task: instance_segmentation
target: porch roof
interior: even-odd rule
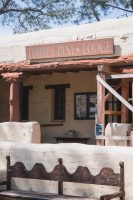
[[[33,64],[28,61],[16,62],[14,62],[0,63],[0,73],[7,72],[32,72],[44,73],[57,72],[64,72],[71,71],[69,72],[80,71],[88,71],[97,70],[97,66],[100,65],[115,67],[116,70],[117,68],[118,67],[133,66],[133,55],[129,55],[131,56],[122,56],[110,58],[89,59],[83,60],[77,60],[65,61],[55,62],[43,63],[39,63]]]

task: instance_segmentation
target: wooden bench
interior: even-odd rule
[[[58,200],[63,200],[65,199],[70,200],[75,199],[89,200],[96,199],[98,198],[81,197],[65,195],[63,195],[63,182],[73,182],[80,183],[93,184],[102,185],[115,186],[119,187],[119,189],[118,193],[104,195],[97,199],[104,200],[108,200],[119,197],[121,199],[119,200],[124,200],[125,193],[124,190],[124,164],[122,161],[120,164],[120,173],[114,173],[114,171],[110,168],[102,168],[99,174],[95,176],[92,175],[87,167],[79,166],[78,167],[74,173],[69,173],[66,168],[63,164],[63,162],[61,158],[58,159],[59,164],[55,166],[55,167],[52,172],[47,172],[43,164],[37,163],[34,166],[31,170],[27,170],[22,162],[17,162],[13,165],[11,167],[10,162],[10,158],[11,157],[7,156],[7,180],[0,183],[0,185],[6,185],[7,189],[3,191],[0,192],[0,199],[3,200],[29,199],[40,199],[51,200],[49,199]],[[48,180],[53,181],[57,181],[58,183],[58,194],[41,194],[33,192],[29,192],[17,190],[12,190],[11,187],[11,181],[12,177],[18,178],[35,179]]]

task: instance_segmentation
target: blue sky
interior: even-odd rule
[[[126,17],[126,15],[129,16],[133,16],[133,14],[129,13],[124,13],[121,11],[117,9],[113,9],[111,13],[109,15],[105,17],[106,16],[102,17],[101,21],[102,20],[107,20],[105,19],[115,18]],[[12,35],[13,33],[12,29],[8,26],[4,26],[4,27],[0,25],[0,36],[8,35]],[[68,23],[67,25],[65,24],[64,26],[70,26],[73,24]]]
[[[3,35],[11,35],[12,33],[12,32],[11,28],[7,27],[9,26],[5,27],[0,26],[0,36]]]

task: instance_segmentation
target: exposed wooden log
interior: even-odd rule
[[[21,81],[25,78],[27,78],[28,74],[26,74],[22,72],[13,72],[9,73],[2,73],[1,76],[7,81]]]
[[[16,121],[20,121],[20,82],[11,82],[10,85],[10,102],[9,100],[10,104],[10,120],[11,122]]]
[[[32,64],[28,61],[13,63],[0,63],[0,72],[21,72],[19,71],[26,72],[35,72],[42,71],[43,73],[48,72],[46,73],[54,71],[57,72],[63,71],[67,71],[72,70],[70,71],[81,70],[97,70],[97,65],[102,65],[116,67],[124,66],[133,65],[133,55],[129,55],[131,56],[124,56],[126,57],[119,56],[121,57],[107,58],[94,59],[78,60],[65,61],[55,62],[44,63]]]
[[[127,108],[133,112],[133,106],[130,104],[118,93],[109,85],[107,84],[105,80],[104,81],[100,75],[96,75],[98,76],[96,77],[98,82],[100,83],[108,90],[120,101],[122,102],[120,103],[123,103]]]

